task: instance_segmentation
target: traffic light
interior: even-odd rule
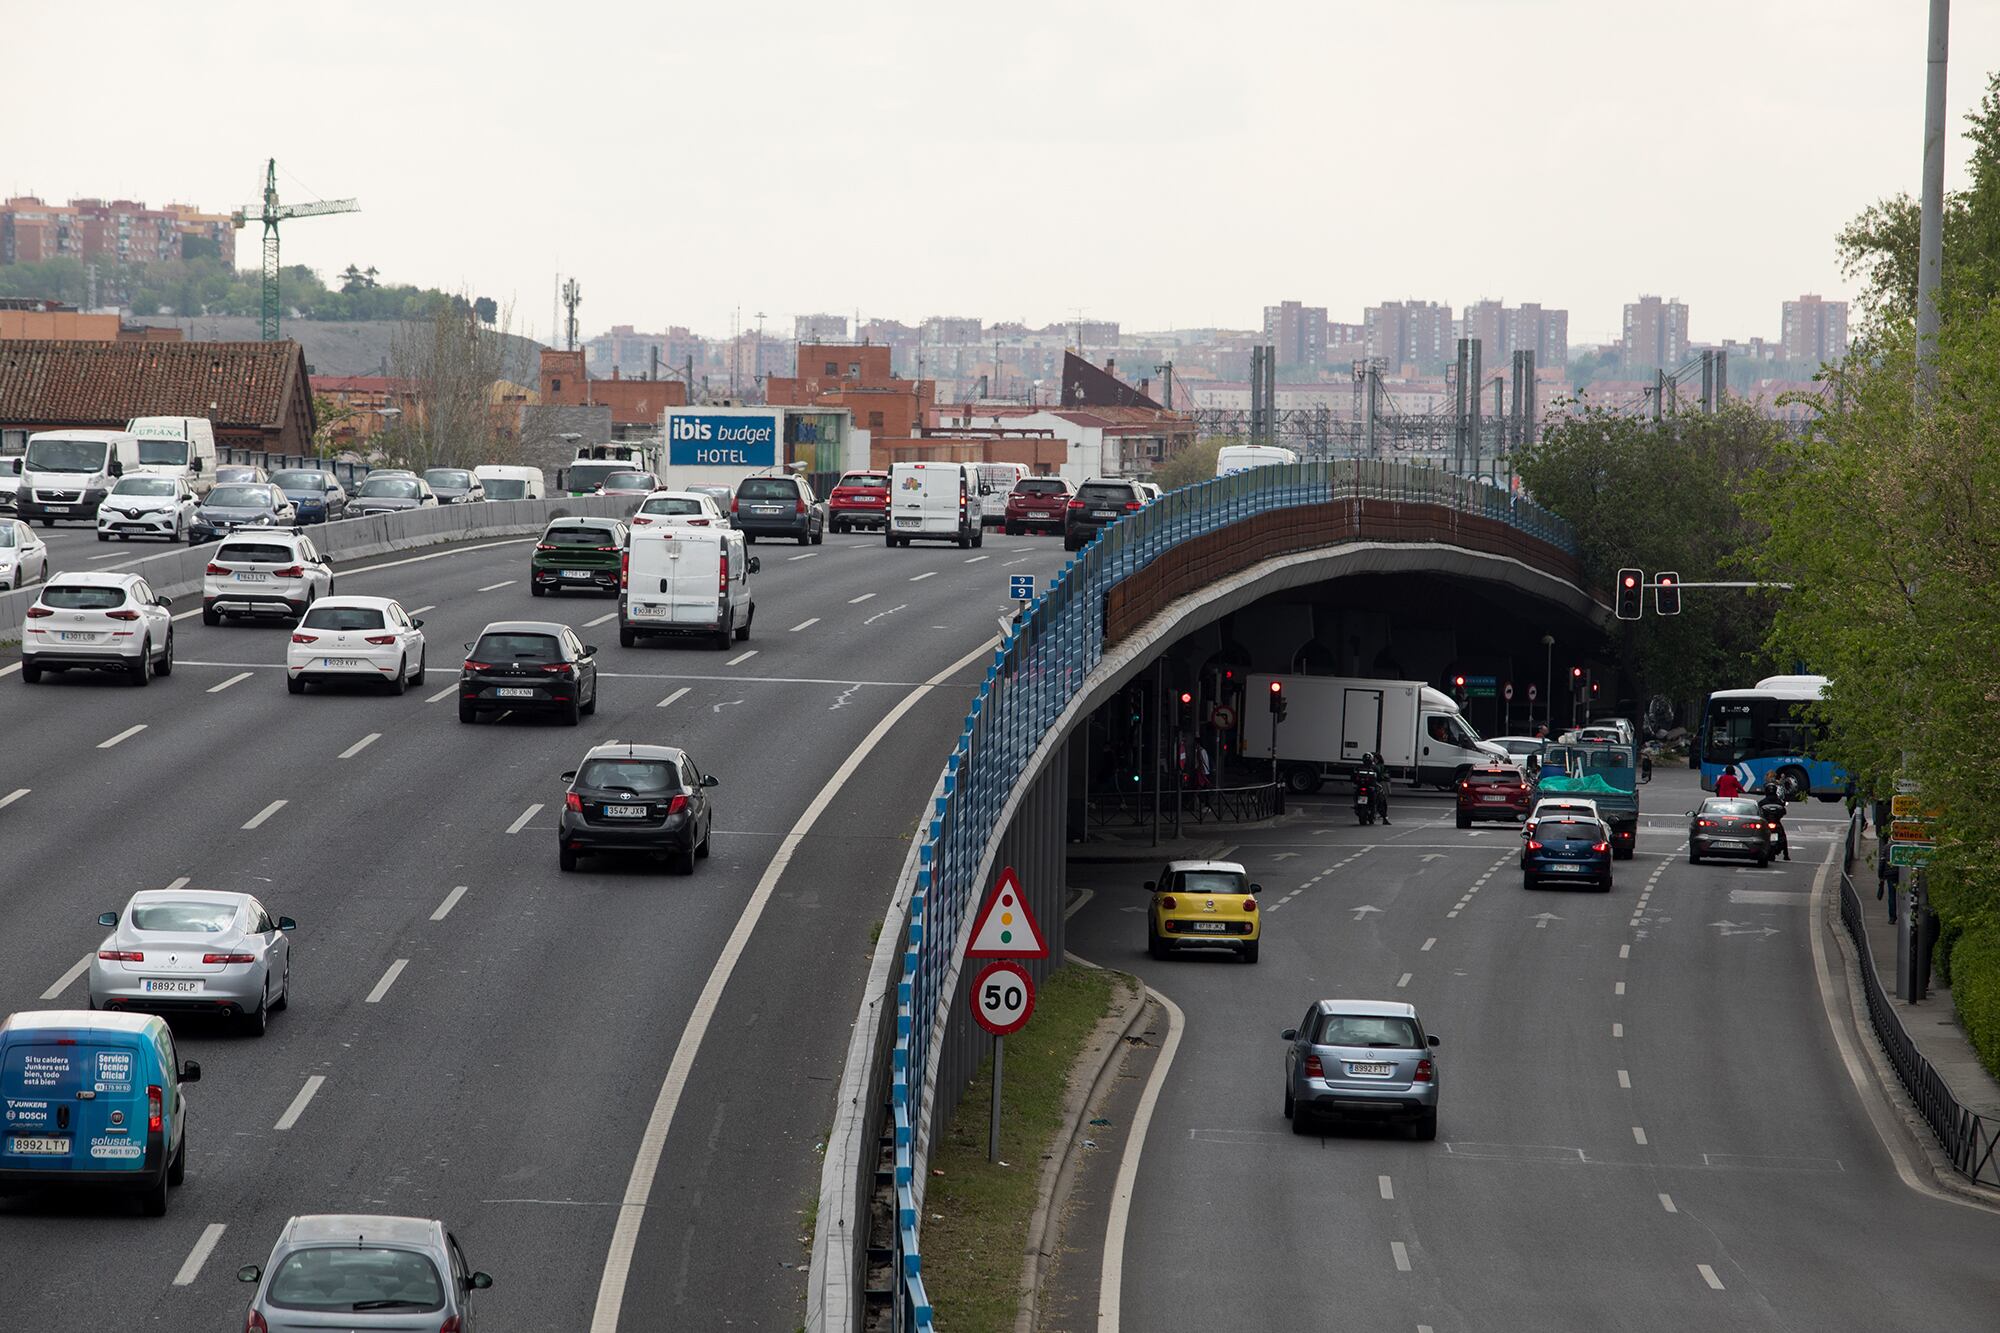
[[[1663,616],[1676,615],[1681,612],[1681,589],[1676,571],[1663,571],[1656,575],[1655,592],[1656,614]]]
[[[1282,682],[1274,680],[1270,682],[1268,699],[1270,711],[1275,721],[1284,721],[1287,711],[1287,703]]]
[[[1643,571],[1635,568],[1623,568],[1618,571],[1615,605],[1616,617],[1623,620],[1638,620],[1643,614]]]
[[[1179,695],[1179,702],[1182,707],[1189,707],[1193,702],[1193,694],[1188,691],[1182,691]]]
[[[1452,678],[1453,694],[1462,702],[1465,698],[1467,681],[1464,674],[1457,674]]]
[[[1589,693],[1593,699],[1599,694],[1599,683],[1592,680],[1589,685]]]

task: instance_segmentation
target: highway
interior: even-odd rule
[[[188,1179],[156,1222],[122,1199],[33,1197],[0,1200],[0,1305],[8,1327],[237,1327],[247,1295],[234,1270],[262,1260],[284,1219],[300,1212],[367,1211],[442,1217],[495,1283],[480,1312],[495,1329],[579,1330],[623,1293],[621,1328],[712,1327],[789,1330],[801,1323],[811,1208],[836,1085],[869,951],[915,821],[979,678],[1011,574],[1049,575],[1064,559],[1053,539],[994,540],[977,552],[830,536],[820,548],[760,543],[756,627],[747,645],[619,647],[610,599],[527,595],[528,540],[490,541],[340,565],[338,591],[396,596],[426,621],[431,678],[404,696],[283,690],[283,627],[201,624],[195,597],[176,606],[176,672],[144,689],[80,674],[24,689],[12,651],[0,658],[0,829],[10,853],[0,904],[0,1011],[83,1005],[82,963],[104,934],[94,919],[137,890],[179,884],[257,892],[273,911],[294,916],[294,1001],[260,1041],[191,1020],[176,1023],[184,1054],[205,1066],[191,1098]],[[595,742],[616,737],[678,743],[720,779],[714,854],[691,879],[599,861],[560,876],[552,836],[566,770]],[[563,619],[600,648],[602,707],[576,729],[523,720],[462,727],[450,703],[463,645],[490,619]],[[81,528],[57,545],[100,553]],[[630,1261],[604,1281],[613,1249]]]
[[[1071,887],[1093,889],[1070,923],[1069,949],[1090,961],[1139,974],[1186,1019],[1139,1161],[1116,1304],[1126,1331],[1301,1327],[1384,1330],[1989,1329],[2000,1306],[2000,1215],[1906,1187],[1855,1090],[1822,1005],[1811,938],[1816,884],[1837,893],[1837,806],[1801,806],[1792,825],[1795,860],[1766,869],[1686,863],[1684,812],[1697,796],[1692,772],[1662,769],[1644,794],[1641,842],[1610,893],[1521,889],[1514,826],[1455,830],[1446,800],[1397,792],[1392,827],[1358,828],[1338,795],[1277,827],[1227,837],[1265,892],[1262,961],[1250,967],[1221,954],[1153,961],[1144,953],[1146,864],[1072,866]],[[1405,1142],[1394,1130],[1350,1129],[1297,1138],[1282,1115],[1282,1031],[1327,997],[1408,999],[1442,1041],[1439,1141]]]

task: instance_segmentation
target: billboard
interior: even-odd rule
[[[751,412],[707,411],[670,411],[666,418],[668,461],[670,467],[723,467],[766,468],[779,464],[780,416],[775,412]]]

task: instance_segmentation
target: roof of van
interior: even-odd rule
[[[479,465],[472,469],[474,474],[481,477],[497,477],[505,479],[525,479],[530,477],[539,478],[543,475],[541,468],[510,465]]]
[[[144,1034],[152,1031],[154,1024],[165,1022],[157,1016],[104,1010],[46,1010],[16,1012],[0,1022],[0,1035],[13,1031],[38,1031],[58,1029]]]
[[[37,439],[49,438],[76,439],[104,442],[138,439],[132,432],[122,430],[58,429],[36,432],[29,436],[30,445]]]

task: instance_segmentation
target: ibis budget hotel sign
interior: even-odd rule
[[[670,466],[733,466],[749,468],[771,467],[779,463],[779,415],[770,413],[688,412],[670,414],[666,421]]]

